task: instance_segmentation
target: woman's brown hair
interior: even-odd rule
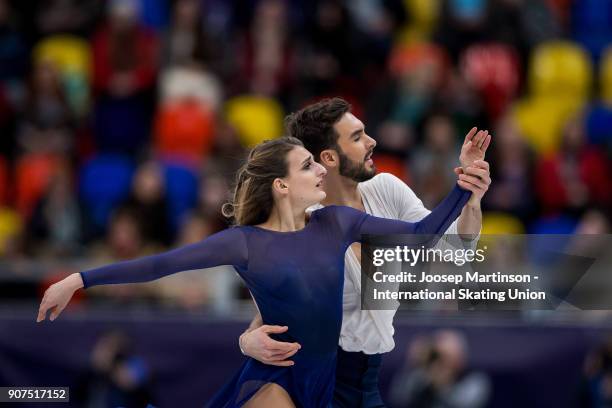
[[[272,190],[272,184],[275,179],[287,176],[288,170],[287,156],[290,151],[299,146],[303,147],[302,142],[294,137],[284,137],[263,142],[252,149],[245,164],[238,170],[235,188],[232,202],[224,205],[222,209],[223,215],[227,217],[233,217],[236,225],[254,225],[264,223],[269,217],[274,204]]]

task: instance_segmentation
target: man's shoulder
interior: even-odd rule
[[[366,181],[359,184],[360,189],[367,192],[369,191],[376,192],[380,194],[390,194],[394,193],[397,189],[410,189],[403,181],[394,175],[390,173],[379,173],[371,179]]]

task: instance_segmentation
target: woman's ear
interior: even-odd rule
[[[286,183],[281,179],[280,178],[276,178],[273,182],[272,187],[273,191],[280,194],[287,194],[288,192],[288,187]]]
[[[337,152],[335,150],[331,149],[326,149],[321,152],[320,155],[321,164],[327,167],[333,168],[334,167],[338,166],[339,161],[339,157]]]

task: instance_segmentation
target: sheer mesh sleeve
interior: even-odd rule
[[[417,222],[413,223],[376,217],[354,209],[349,207],[336,207],[335,214],[336,220],[346,239],[350,242],[355,242],[360,240],[362,234],[382,235],[387,234],[442,234],[460,214],[463,207],[469,199],[471,192],[461,189],[456,184],[453,189],[445,198],[428,216]]]
[[[117,263],[86,271],[81,273],[85,288],[96,285],[107,284],[130,283],[151,281],[178,272],[213,267],[223,265],[231,265],[246,268],[248,252],[244,233],[238,228],[231,228],[212,235],[200,242],[179,248],[160,254]]]

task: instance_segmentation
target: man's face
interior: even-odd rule
[[[376,168],[371,157],[377,142],[366,134],[364,124],[356,117],[352,113],[348,112],[333,126],[339,136],[337,140],[339,160],[339,174],[357,182],[362,182],[371,179],[376,173]]]

